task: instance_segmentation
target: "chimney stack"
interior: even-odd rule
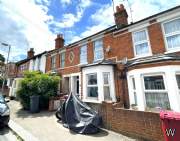
[[[126,9],[125,9],[123,4],[118,5],[120,6],[116,6],[116,12],[114,14],[115,21],[116,25],[118,28],[123,27],[127,25],[128,25],[128,15]]]
[[[27,53],[27,58],[32,58],[33,57],[35,52],[34,53],[34,48],[30,48],[30,49]]]
[[[55,40],[55,49],[58,49],[63,47],[64,46],[64,42],[63,35],[62,34],[58,34],[56,39]]]

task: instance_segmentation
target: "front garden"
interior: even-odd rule
[[[39,106],[40,110],[43,110],[48,109],[49,104],[49,100],[53,97],[57,96],[58,85],[60,80],[60,77],[56,75],[48,74],[44,74],[38,71],[26,71],[24,74],[24,78],[21,80],[19,90],[18,88],[17,95],[19,100],[24,109],[29,110],[30,108],[30,100],[31,96],[39,96]]]

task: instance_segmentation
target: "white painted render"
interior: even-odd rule
[[[46,61],[46,57],[44,53],[42,56],[38,57],[34,58],[36,59],[31,59],[30,61],[29,70],[32,71],[34,70],[35,71],[39,70],[43,72],[44,73],[45,73]],[[37,62],[41,61],[40,62],[40,63]],[[38,60],[39,59],[41,60]]]
[[[83,101],[85,102],[98,103],[102,103],[100,102],[104,101],[103,79],[103,73],[106,72],[110,73],[110,94],[112,98],[113,103],[114,102],[116,101],[115,90],[114,73],[113,66],[105,65],[101,65],[97,66],[93,66],[87,67],[82,69],[83,81],[82,85],[83,89]],[[97,73],[97,77],[98,93],[98,98],[96,99],[91,98],[87,97],[87,74],[91,74],[93,73]]]
[[[18,88],[19,88],[20,84],[20,80],[22,80],[22,78],[15,78],[12,83],[12,86],[9,87],[10,91],[9,92],[9,96],[11,96],[16,97]]]
[[[130,105],[133,104],[134,104],[134,98],[131,81],[130,80],[131,77],[134,77],[136,86],[137,100],[137,104],[138,110],[140,110],[144,111],[146,107],[146,103],[144,91],[144,87],[143,76],[146,75],[159,75],[159,74],[163,76],[166,89],[168,93],[169,100],[171,109],[174,111],[180,112],[180,95],[176,79],[176,74],[180,73],[180,66],[175,65],[171,66],[173,65],[169,66],[165,66],[155,67],[150,68],[138,69],[132,70],[127,73],[128,86]]]
[[[79,95],[81,95],[81,73],[80,72],[78,73],[73,73],[65,75],[62,76],[62,80],[64,81],[64,78],[68,77],[69,79],[69,92],[75,93],[76,89],[75,88],[75,84],[74,77],[79,76]]]

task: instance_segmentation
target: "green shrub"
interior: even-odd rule
[[[43,74],[40,72],[36,71],[32,71],[30,72],[28,71],[24,73],[24,79],[22,79],[20,83],[20,87],[17,92],[17,95],[23,107],[23,108],[28,110],[30,107],[30,96],[35,95],[39,95],[40,97],[40,109],[47,109],[49,104],[49,98],[57,95],[58,84],[60,79],[59,76],[52,76],[47,74]]]

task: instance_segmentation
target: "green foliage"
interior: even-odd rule
[[[30,105],[30,96],[35,95],[39,95],[40,97],[40,108],[43,109],[47,109],[48,107],[49,102],[49,98],[57,95],[58,84],[60,79],[60,77],[58,76],[53,76],[46,74],[42,74],[41,72],[35,71],[26,71],[24,74],[24,79],[22,79],[20,83],[20,87],[17,92],[18,98],[19,98],[21,103],[24,108],[25,109],[29,109]]]
[[[1,62],[5,62],[5,59],[3,55],[1,53],[0,56],[0,60]]]

